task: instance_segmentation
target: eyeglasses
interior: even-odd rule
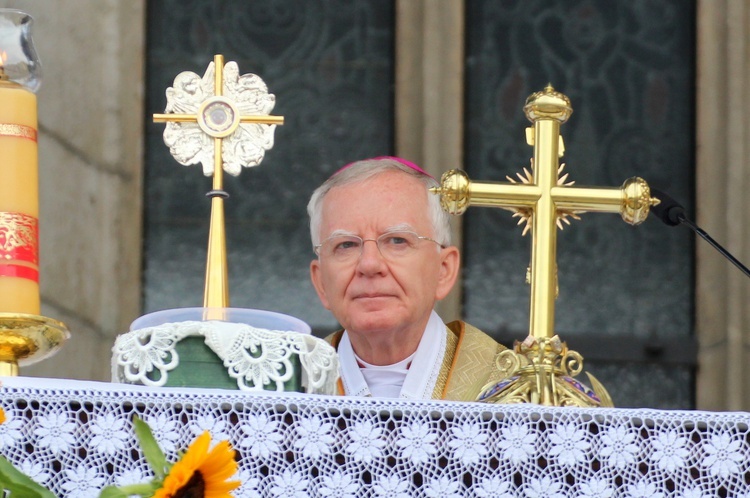
[[[330,237],[318,245],[314,246],[315,252],[324,259],[328,259],[337,263],[347,263],[357,261],[362,253],[365,241],[375,241],[381,255],[388,261],[394,261],[406,258],[415,253],[418,249],[421,241],[426,240],[436,243],[442,248],[446,247],[431,238],[419,235],[410,231],[394,231],[384,233],[376,239],[366,239],[353,235],[338,235]]]

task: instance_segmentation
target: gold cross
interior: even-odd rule
[[[535,125],[527,130],[527,142],[534,147],[532,174],[528,173],[523,183],[511,182],[471,182],[464,171],[454,170],[446,172],[441,179],[441,187],[432,190],[440,195],[443,208],[453,214],[462,214],[469,205],[511,209],[531,226],[532,251],[529,281],[531,288],[529,337],[525,343],[547,343],[554,338],[554,306],[557,293],[556,269],[556,252],[557,228],[566,217],[588,211],[599,212],[619,212],[626,222],[637,225],[646,219],[651,205],[659,201],[650,197],[650,190],[646,182],[639,178],[630,178],[619,188],[577,188],[565,183],[566,175],[562,177],[558,159],[564,152],[559,126],[568,119],[572,112],[569,99],[548,85],[543,91],[532,94],[527,100],[524,109],[526,116]]]
[[[197,123],[202,131],[214,139],[214,166],[212,191],[207,194],[211,197],[211,214],[204,294],[204,308],[229,308],[228,276],[224,208],[224,199],[228,196],[223,188],[222,140],[234,133],[240,123],[250,123],[276,125],[284,125],[284,116],[256,115],[242,116],[232,100],[222,96],[223,90],[223,76],[224,60],[223,55],[214,55],[214,95],[203,102],[195,115],[185,114],[153,114],[153,122],[186,122]]]

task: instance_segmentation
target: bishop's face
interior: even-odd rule
[[[385,258],[374,239],[396,228],[409,230],[421,236],[434,237],[433,227],[428,214],[427,191],[424,185],[416,179],[400,172],[387,171],[362,182],[331,189],[323,200],[320,230],[320,242],[326,241],[332,234],[348,233],[365,239],[361,254],[346,262],[337,261],[323,253],[311,263],[311,278],[322,303],[349,332],[354,343],[356,338],[381,334],[385,336],[407,340],[421,337],[435,302],[447,295],[455,280],[458,262],[458,252],[455,247],[443,248],[433,241],[421,240],[416,249],[406,257],[398,259]]]

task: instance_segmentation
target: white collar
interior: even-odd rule
[[[415,353],[414,358],[401,388],[399,397],[407,399],[431,399],[432,395],[443,360],[446,344],[446,332],[445,325],[437,314],[432,311],[425,330]],[[340,365],[341,379],[346,394],[352,396],[371,396],[370,391],[357,363],[347,332],[345,330],[338,347]]]

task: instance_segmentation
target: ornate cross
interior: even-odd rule
[[[651,205],[659,201],[650,197],[650,190],[646,182],[639,178],[630,178],[619,188],[572,188],[557,161],[565,152],[559,127],[573,113],[569,99],[548,85],[543,91],[532,94],[527,100],[524,110],[527,117],[535,125],[527,130],[527,142],[534,147],[532,170],[519,183],[509,178],[509,182],[472,182],[462,170],[446,171],[441,180],[441,187],[432,190],[440,195],[443,208],[453,214],[462,214],[470,205],[510,209],[527,224],[524,233],[530,229],[532,238],[532,253],[530,271],[526,276],[531,287],[529,338],[515,346],[515,355],[509,354],[499,360],[498,367],[512,379],[487,387],[480,399],[499,402],[530,402],[552,405],[604,406],[611,403],[605,389],[589,374],[595,392],[591,392],[571,378],[582,370],[582,358],[561,342],[554,332],[554,306],[557,293],[556,264],[556,249],[557,229],[582,212],[619,212],[626,222],[637,225],[646,219]],[[569,384],[577,384],[570,395],[564,394]]]
[[[203,78],[192,72],[181,72],[175,79],[174,86],[167,89],[167,106],[165,114],[153,114],[154,122],[167,122],[164,139],[175,159],[185,165],[201,162],[206,176],[213,175],[212,190],[207,194],[211,199],[211,213],[204,296],[204,308],[225,308],[229,306],[228,276],[224,208],[224,200],[229,196],[223,189],[223,169],[236,176],[240,173],[242,166],[255,166],[261,162],[265,151],[272,147],[275,125],[283,125],[284,117],[269,115],[275,103],[275,97],[269,93],[261,78],[251,74],[240,76],[236,63],[230,62],[224,65],[223,55],[215,55]]]

